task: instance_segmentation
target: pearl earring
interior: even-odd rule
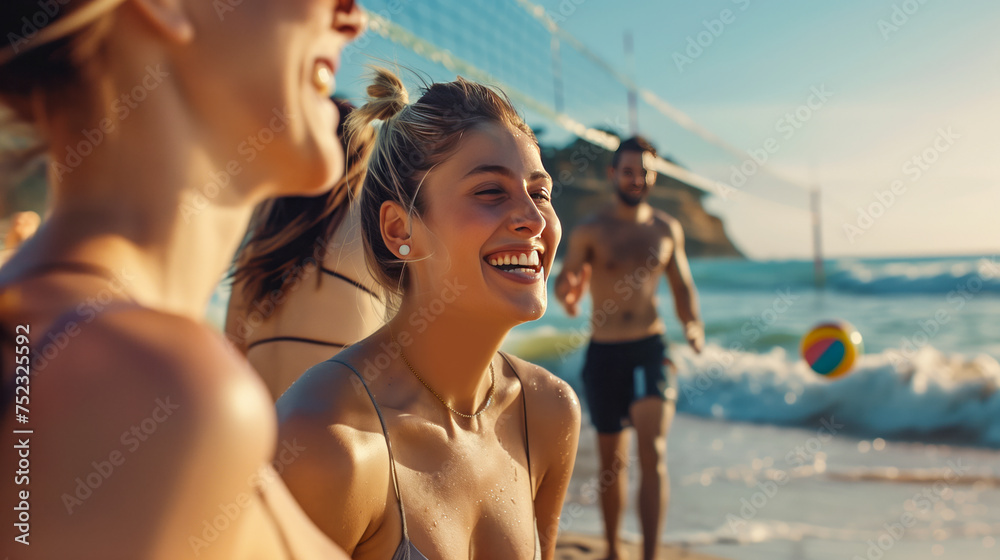
[[[409,245],[405,244],[404,244],[399,247],[399,251],[402,256],[406,256],[410,253],[410,249]]]

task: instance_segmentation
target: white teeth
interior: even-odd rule
[[[490,257],[488,261],[490,265],[495,266],[512,265],[522,267],[514,270],[517,271],[525,271],[531,274],[535,273],[535,268],[523,268],[526,267],[537,267],[541,266],[541,259],[538,250],[534,250],[529,253],[522,253],[519,255],[514,255],[508,254],[501,257]]]

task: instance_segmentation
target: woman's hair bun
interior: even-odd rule
[[[387,69],[379,67],[372,67],[372,81],[367,88],[368,100],[366,104],[356,109],[346,118],[345,125],[349,135],[359,134],[375,120],[385,121],[396,115],[407,106],[409,99],[408,93],[400,78]]]
[[[385,68],[375,67],[372,82],[367,88],[368,102],[362,109],[370,120],[387,120],[401,111],[409,102],[408,92],[399,77]]]

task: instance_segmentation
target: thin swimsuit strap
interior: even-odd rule
[[[391,560],[427,560],[426,556],[419,552],[409,539],[404,508],[399,487],[392,447],[388,432],[387,424],[374,396],[361,373],[350,364],[336,357],[327,361],[342,364],[348,368],[357,376],[369,397],[376,411],[386,442],[394,491],[399,507],[402,524],[402,538]],[[529,483],[533,502],[535,497],[535,491],[531,468],[530,449],[528,434],[527,402],[524,385],[513,364],[505,353],[500,352],[501,356],[510,367],[521,387],[525,445]],[[535,552],[534,560],[541,560],[541,549],[536,517],[534,527]]]
[[[247,351],[259,345],[268,343],[289,341],[290,342],[298,342],[310,344],[334,347],[346,348],[349,345],[340,343],[323,341],[321,340],[301,337],[289,336],[279,336],[275,337],[271,337],[258,340],[251,343],[247,346]]]
[[[535,487],[531,467],[529,433],[528,427],[527,404],[525,387],[515,367],[505,352],[498,352],[506,362],[510,366],[511,370],[517,378],[521,387],[525,445],[526,456],[530,487],[533,503],[535,498]],[[537,519],[534,514],[534,504],[532,507],[533,512],[534,524],[535,552],[533,560],[542,560],[541,550]]]
[[[515,367],[505,352],[499,352],[500,356],[504,359],[518,380],[521,387],[522,399],[522,405],[524,425],[525,450],[526,452],[527,466],[532,492],[532,500],[535,497],[534,484],[531,472],[530,447],[528,433],[528,426],[527,407],[525,387]]]
[[[342,343],[327,341],[312,338],[293,336],[276,336],[257,340],[249,344],[246,349],[247,352],[253,348],[259,345],[276,342],[294,342],[324,346],[333,347],[345,348],[350,345]],[[328,268],[320,266],[320,270],[324,273],[337,278],[367,293],[381,301],[381,298],[374,292],[359,282],[343,274]]]
[[[401,497],[391,443],[386,422],[374,396],[370,390],[362,375],[350,364],[338,358],[333,358],[328,361],[342,364],[347,367],[357,376],[369,397],[374,407],[382,429],[386,443],[394,492],[398,503],[402,527],[402,537],[393,555],[391,560],[428,560],[426,556],[421,553],[409,539],[404,507]]]
[[[381,300],[378,294],[377,294],[360,282],[334,270],[321,266],[320,268],[321,272],[339,279],[350,284],[359,289],[371,295],[377,299]]]

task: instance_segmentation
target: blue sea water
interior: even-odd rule
[[[692,274],[698,289],[708,345],[700,357],[685,347],[666,284],[660,287],[660,309],[667,322],[680,377],[679,411],[703,417],[784,425],[802,425],[831,414],[850,419],[848,431],[855,434],[1000,447],[1000,326],[1000,256],[934,258],[839,260],[825,262],[825,288],[817,289],[812,261],[763,262],[728,260],[693,260]],[[579,374],[588,331],[586,319],[570,318],[553,302],[544,318],[513,330],[506,347],[546,366],[579,389]],[[834,381],[813,373],[800,358],[798,346],[803,335],[815,324],[836,319],[851,322],[863,336],[865,352],[849,375]]]
[[[797,558],[850,559],[997,558],[1000,535],[1000,343],[1000,258],[993,256],[929,258],[843,259],[825,261],[825,287],[817,289],[812,261],[776,261],[696,260],[691,263],[709,343],[700,356],[678,341],[670,353],[679,370],[680,396],[667,450],[672,493],[664,541],[729,558]],[[588,332],[586,319],[570,318],[554,303],[542,320],[515,328],[505,347],[549,368],[580,390],[579,376]],[[863,334],[865,351],[848,376],[833,380],[814,374],[799,356],[799,339],[815,324],[834,319],[849,321]],[[600,534],[602,528],[595,490],[601,483],[592,427],[585,425],[576,467],[563,517],[566,529]],[[683,341],[666,284],[660,290],[660,306],[671,340]],[[639,522],[632,508],[626,513],[625,528],[635,539],[639,534]],[[638,472],[630,468],[632,493],[638,490]]]

